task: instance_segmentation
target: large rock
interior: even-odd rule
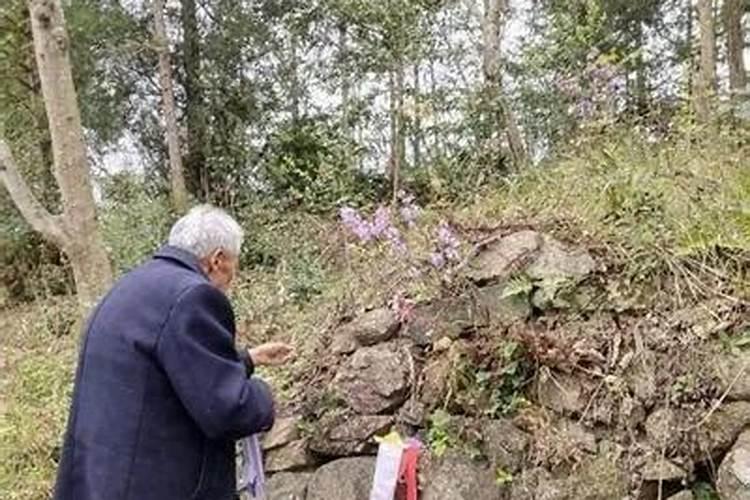
[[[359,347],[372,345],[389,340],[397,333],[400,325],[398,321],[390,310],[386,308],[379,308],[365,313],[339,328],[334,334],[331,349],[335,354],[348,354],[355,351]]]
[[[509,473],[514,473],[522,468],[529,444],[529,435],[505,419],[483,421],[481,424],[483,452],[493,466]]]
[[[524,268],[536,258],[544,240],[541,234],[530,230],[526,230],[511,234],[491,244],[477,255],[472,261],[467,272],[468,277],[476,282],[483,283],[491,281],[505,281],[514,273]]]
[[[728,390],[727,395],[727,400],[741,400],[750,401],[750,352],[743,352],[738,354],[726,354],[717,358],[714,363],[717,376],[722,384],[722,390]]]
[[[279,473],[271,476],[266,483],[267,500],[306,500],[308,485],[312,476],[312,473]]]
[[[302,420],[301,417],[284,417],[277,418],[272,428],[263,438],[262,444],[264,450],[269,450],[283,446],[299,439],[300,437],[299,426]]]
[[[326,419],[318,426],[319,430],[311,440],[310,450],[321,455],[332,457],[341,457],[357,455],[376,451],[377,445],[372,439],[375,435],[383,433],[389,429],[393,423],[393,416],[356,416],[343,416]]]
[[[728,450],[737,439],[744,429],[750,425],[750,402],[740,401],[724,405],[710,415],[698,429],[698,456],[693,458],[700,460],[716,459]]]
[[[722,500],[746,500],[750,498],[750,431],[745,431],[740,436],[735,444],[726,456],[720,466],[717,483],[717,488]]]
[[[308,451],[308,443],[306,439],[299,439],[283,446],[267,451],[266,456],[265,467],[267,472],[271,473],[305,469],[312,467],[317,463]]]
[[[483,313],[486,317],[486,321],[489,325],[496,326],[506,326],[517,322],[526,320],[531,314],[531,305],[527,297],[523,296],[508,294],[507,286],[500,284],[479,288],[476,292],[476,300]]]
[[[423,500],[500,500],[504,497],[503,490],[496,484],[493,471],[467,459],[453,456],[448,456],[432,464],[426,474],[427,478],[423,491]]]
[[[326,464],[315,472],[309,484],[307,500],[363,500],[369,498],[370,490],[375,468],[375,457],[357,457],[340,459]]]
[[[583,379],[567,374],[560,372],[542,372],[537,381],[536,392],[537,397],[540,404],[558,413],[573,414],[578,414],[584,410],[588,401],[586,397],[588,390],[587,384]]]
[[[470,297],[449,297],[435,300],[431,302],[417,305],[411,313],[405,327],[404,335],[414,341],[417,345],[426,346],[436,343],[445,338],[456,339],[465,332],[487,325],[487,317]]]
[[[334,380],[334,387],[339,396],[356,412],[363,415],[373,415],[395,409],[404,402],[409,392],[411,356],[405,346],[396,341],[358,349],[340,369]]]
[[[563,244],[550,236],[529,230],[525,230],[511,234],[491,244],[473,260],[467,273],[470,279],[480,283],[495,281],[503,283],[515,273],[522,271],[534,282],[537,289],[535,296],[535,304],[543,306],[553,304],[557,291],[566,285],[573,285],[579,282],[593,271],[597,264],[587,251],[569,249]]]
[[[531,278],[541,282],[540,287],[550,286],[560,281],[573,282],[578,281],[590,274],[597,267],[594,260],[585,250],[571,250],[567,248],[563,244],[549,236],[544,235],[541,250],[537,258],[526,268],[526,274]]]

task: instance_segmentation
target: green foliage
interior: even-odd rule
[[[442,202],[468,205],[478,200],[484,194],[502,186],[508,174],[507,167],[503,158],[494,158],[492,154],[473,155],[468,151],[461,151],[451,157],[438,158],[427,168],[410,170],[405,173],[405,183],[409,188],[419,199],[429,202]]]
[[[12,217],[0,218],[0,307],[39,298],[69,293],[73,289],[72,278],[68,270],[63,263],[63,258],[59,250],[45,241],[21,220],[9,206],[7,211],[14,213]]]
[[[513,474],[506,471],[503,468],[499,467],[495,470],[495,480],[496,484],[500,486],[504,486],[510,484],[513,480]]]
[[[722,500],[715,488],[711,484],[704,482],[697,482],[693,487],[693,493],[695,497],[695,500]]]
[[[451,430],[451,416],[443,410],[439,409],[431,414],[427,435],[427,440],[431,450],[438,457],[442,456],[446,451],[456,445],[456,439]]]
[[[377,180],[352,168],[356,156],[352,154],[354,148],[352,144],[347,142],[335,127],[330,126],[325,120],[304,119],[300,121],[290,123],[287,127],[281,129],[271,137],[264,153],[264,177],[275,197],[287,206],[299,207],[314,212],[326,212],[341,204],[350,204],[359,205],[373,199],[379,190]]]
[[[150,193],[142,179],[128,174],[120,174],[110,178],[104,187],[105,202],[100,211],[100,229],[115,269],[119,272],[124,272],[139,264],[161,246],[165,241],[172,221],[167,198],[157,193]]]
[[[455,368],[456,374],[455,384],[452,390],[454,400],[452,406],[467,413],[493,418],[513,414],[527,402],[522,393],[530,371],[520,345],[516,341],[505,340],[498,343],[493,356],[475,361],[464,356]]]

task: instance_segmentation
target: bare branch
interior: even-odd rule
[[[18,209],[29,224],[45,238],[62,248],[67,240],[61,221],[47,211],[35,197],[19,172],[10,148],[4,139],[0,137],[0,180],[5,186],[11,198]]]

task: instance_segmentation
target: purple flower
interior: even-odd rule
[[[357,210],[350,207],[342,207],[339,212],[342,223],[354,234],[363,242],[368,242],[374,237],[371,224],[364,219],[362,217]]]
[[[443,252],[435,252],[431,254],[430,255],[430,262],[432,266],[438,269],[441,269],[445,264],[445,259],[442,253]]]
[[[438,230],[438,244],[445,257],[449,260],[458,260],[459,256],[458,251],[460,247],[460,242],[448,224],[444,221],[440,223]]]
[[[402,238],[400,233],[396,227],[390,226],[385,232],[385,236],[390,242],[394,250],[399,253],[406,253],[407,249],[406,244]]]
[[[416,220],[420,213],[420,209],[417,205],[413,204],[406,205],[402,205],[399,210],[400,216],[403,222],[410,228],[416,226]]]
[[[385,234],[392,226],[390,218],[390,214],[388,208],[381,206],[376,210],[371,228],[372,236],[378,238]]]

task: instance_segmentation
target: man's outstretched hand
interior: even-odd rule
[[[294,348],[287,344],[279,342],[269,342],[247,350],[255,366],[277,366],[282,365],[293,359],[295,355]]]

